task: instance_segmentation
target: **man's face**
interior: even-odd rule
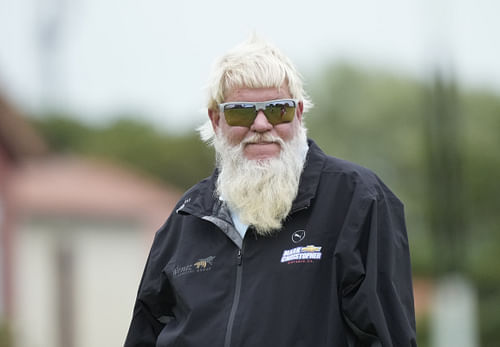
[[[295,116],[291,122],[278,124],[273,126],[268,120],[262,110],[259,111],[253,123],[250,127],[236,126],[231,126],[227,124],[223,114],[213,110],[209,110],[209,115],[215,132],[220,131],[221,135],[225,136],[231,145],[236,145],[256,134],[268,134],[280,137],[285,142],[291,140],[302,120],[303,105],[300,101],[297,106]],[[224,102],[236,102],[240,101],[259,102],[280,99],[290,99],[291,96],[286,85],[283,85],[280,89],[276,88],[238,88],[231,91],[226,95]],[[244,156],[248,159],[267,159],[279,156],[282,149],[280,144],[276,142],[257,141],[244,144],[243,151]]]

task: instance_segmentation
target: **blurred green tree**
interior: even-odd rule
[[[10,325],[3,321],[1,322],[0,323],[0,347],[9,347],[13,346],[13,340]]]
[[[457,87],[454,81],[445,79],[437,72],[434,79],[425,89],[424,129],[427,175],[427,218],[434,242],[434,258],[440,260],[435,262],[437,271],[442,275],[451,272],[464,272],[464,265],[467,255],[467,250],[464,246],[468,228],[464,197],[463,166],[464,141],[460,102]]]
[[[73,118],[58,114],[50,114],[42,117],[36,117],[33,122],[46,139],[51,149],[56,152],[72,153],[101,158],[122,163],[135,167],[143,172],[181,189],[186,189],[201,179],[209,175],[214,167],[213,161],[214,155],[213,150],[204,144],[195,132],[174,135],[161,132],[151,124],[137,120],[141,118],[129,116],[124,117],[104,126],[97,126],[85,124]]]

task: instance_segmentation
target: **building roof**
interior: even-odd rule
[[[24,157],[41,154],[46,152],[46,145],[42,139],[37,134],[31,126],[25,121],[21,115],[0,93],[0,145],[12,160],[18,161]]]
[[[136,219],[148,222],[154,223],[156,227],[160,226],[168,216],[182,193],[175,189],[155,181],[129,169],[108,163],[103,161],[65,156],[55,156],[25,162],[17,168],[9,185],[15,211],[22,216],[50,216],[86,218]]]

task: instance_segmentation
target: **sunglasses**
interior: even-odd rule
[[[279,100],[275,100],[260,102],[230,102],[219,104],[220,112],[223,112],[228,125],[233,126],[237,126],[250,127],[253,123],[259,111],[263,111],[268,121],[273,125],[290,122],[293,120],[297,104],[297,100],[289,99],[281,99]]]

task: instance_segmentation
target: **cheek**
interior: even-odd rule
[[[296,121],[294,121],[289,123],[279,124],[274,127],[276,132],[283,140],[287,141],[291,140],[296,132],[296,127],[297,129],[298,125]]]
[[[233,144],[237,144],[241,142],[244,138],[248,132],[248,128],[242,127],[233,126],[233,127],[226,125],[225,129],[225,133],[229,141]]]

